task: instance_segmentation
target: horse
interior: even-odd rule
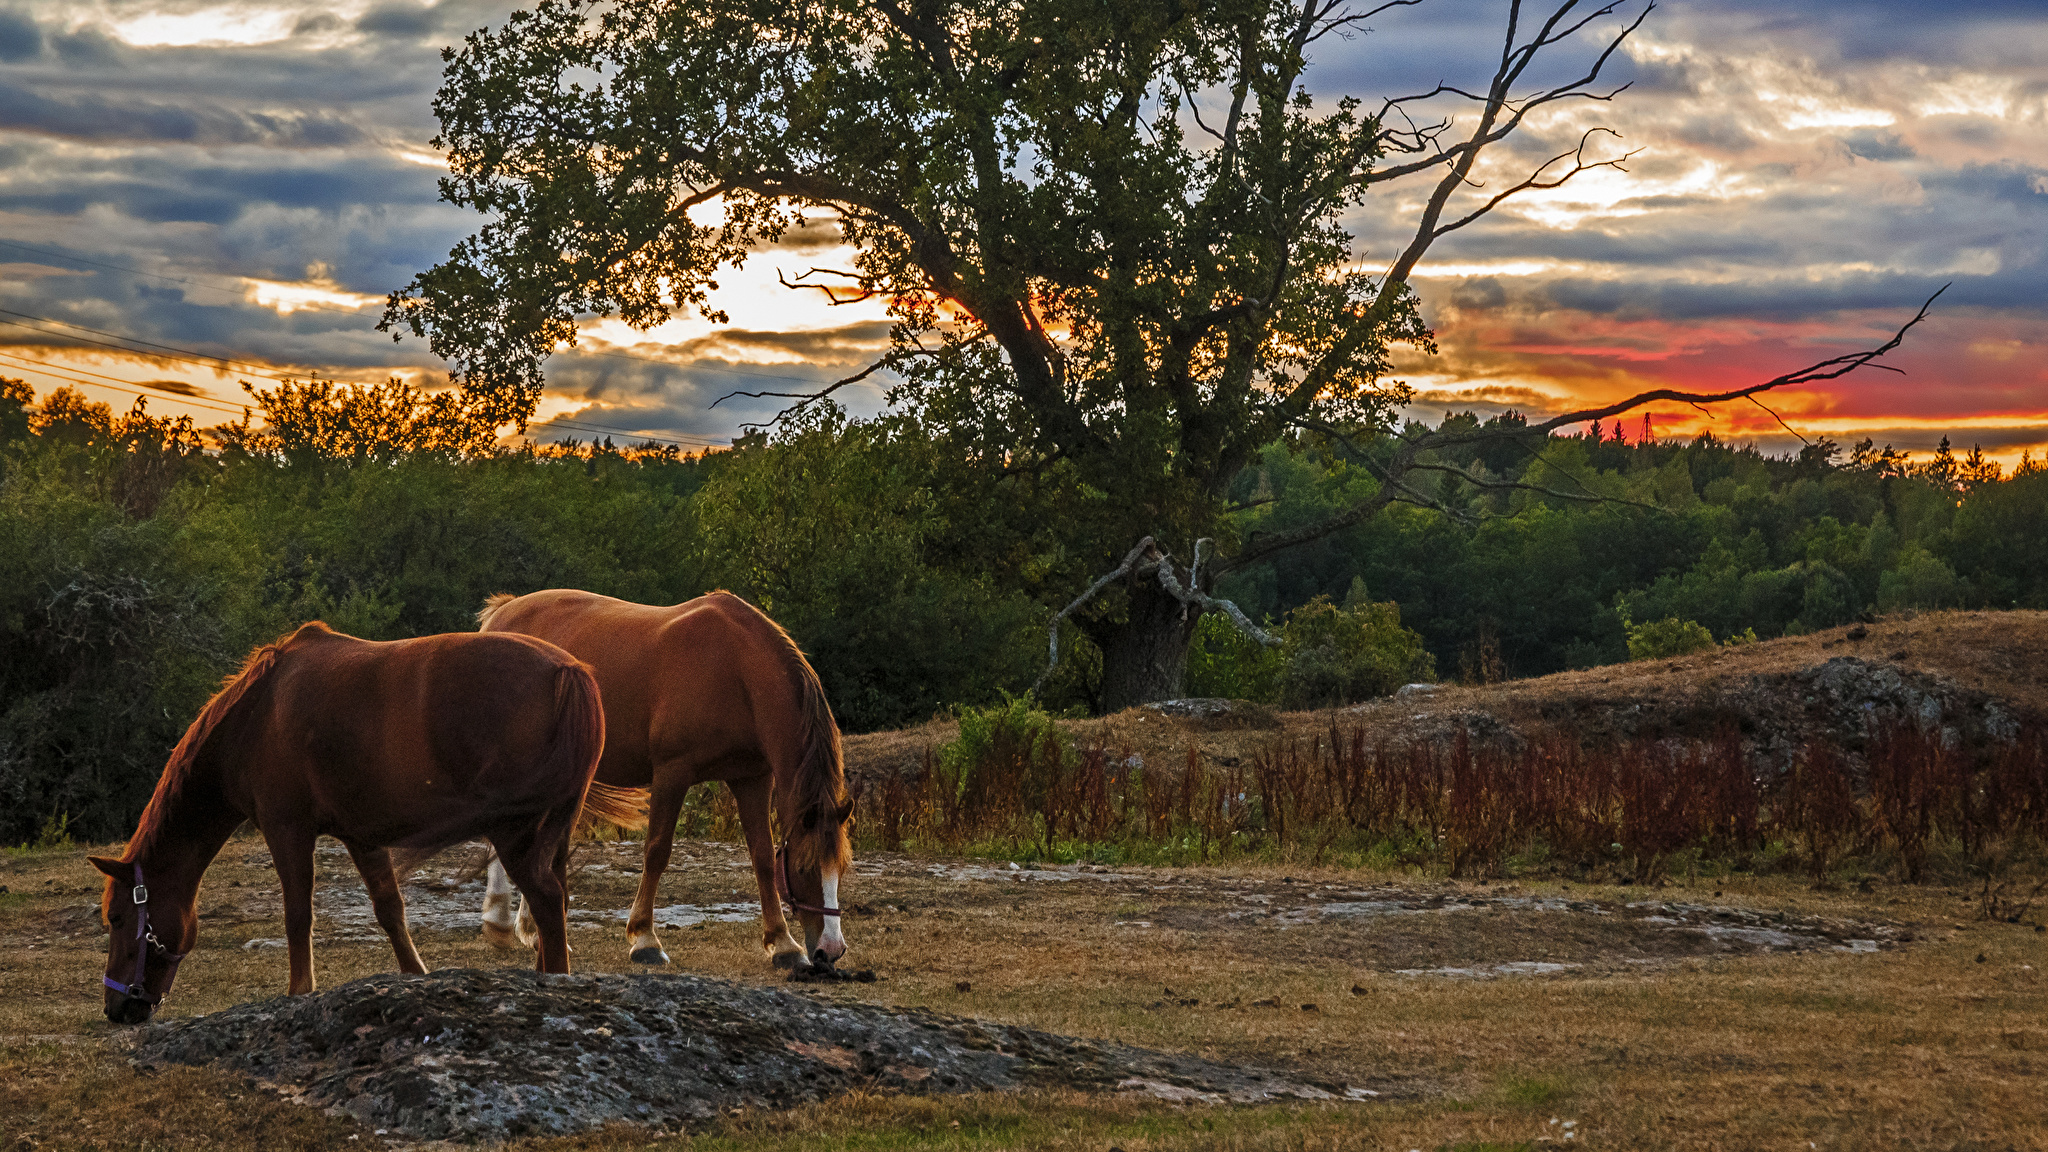
[[[105,1015],[117,1025],[145,1022],[167,995],[199,932],[195,908],[204,871],[242,822],[254,821],[268,845],[282,887],[292,996],[315,990],[311,943],[315,838],[329,834],[346,845],[403,972],[426,971],[408,934],[392,849],[409,862],[471,837],[489,839],[538,916],[538,969],[569,972],[566,920],[568,845],[581,810],[624,824],[644,818],[644,795],[592,786],[606,731],[595,678],[567,652],[531,637],[463,633],[389,642],[366,642],[313,622],[255,651],[202,708],[175,748],[122,856],[89,858],[106,879],[101,908],[109,933]]]
[[[840,735],[818,677],[787,632],[757,608],[730,592],[717,591],[676,606],[652,607],[576,590],[546,590],[522,596],[492,595],[478,615],[484,632],[519,632],[555,643],[592,667],[600,686],[609,736],[596,778],[609,786],[652,788],[643,869],[626,928],[631,961],[654,966],[670,962],[655,931],[653,907],[659,881],[669,862],[677,819],[686,791],[702,781],[723,781],[731,789],[743,827],[763,908],[763,949],[775,968],[829,967],[846,953],[838,906],[838,881],[851,864],[846,827],[853,806],[846,791]],[[502,948],[525,942],[525,917],[513,917],[510,886],[493,864],[484,912],[484,935]],[[783,915],[785,899],[800,918],[806,942],[797,945]],[[786,840],[774,847],[770,819],[771,794]]]

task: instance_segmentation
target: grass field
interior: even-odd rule
[[[1792,878],[1740,878],[1654,890],[1545,883],[1462,885],[1410,876],[1251,868],[1134,869],[1061,881],[996,865],[866,856],[846,897],[852,965],[875,968],[881,982],[808,988],[816,996],[864,998],[1321,1074],[1382,1091],[1371,1104],[1229,1108],[1071,1095],[930,1098],[852,1097],[788,1114],[737,1114],[709,1132],[659,1138],[625,1128],[521,1147],[1254,1149],[1513,1148],[1551,1142],[1610,1148],[2048,1148],[2048,935],[2032,924],[1983,923],[1968,891],[1874,881],[1864,890],[1818,894]],[[379,1137],[227,1074],[195,1069],[134,1070],[101,1010],[97,877],[79,849],[46,849],[0,860],[0,1148],[334,1148],[380,1147]],[[236,839],[207,874],[200,949],[185,965],[167,1013],[190,1015],[280,993],[286,977],[274,880],[259,840]],[[1791,923],[1851,922],[1912,939],[1882,951],[1724,952],[1625,907],[1643,900],[1755,910]],[[322,856],[321,985],[390,969],[390,950],[379,941],[354,939],[338,903],[360,889],[341,856]],[[754,923],[715,922],[663,932],[678,969],[767,983]],[[688,843],[664,883],[661,903],[728,903],[749,887],[730,845]],[[590,845],[577,857],[577,908],[623,908],[634,880],[634,845]],[[1292,913],[1363,888],[1379,899],[1479,901],[1462,910],[1336,921]],[[444,921],[417,936],[430,967],[505,965],[469,926]],[[473,905],[473,893],[448,890],[463,868],[459,850],[427,868],[408,895],[422,916]],[[621,930],[590,924],[573,932],[578,970],[628,971]],[[1545,974],[1476,978],[1400,972],[1518,961],[1573,965]],[[1530,896],[1598,902],[1588,914],[1522,909]]]

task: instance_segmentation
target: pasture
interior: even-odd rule
[[[1678,882],[1656,889],[1548,881],[1472,883],[1290,866],[1012,870],[1006,862],[863,854],[847,890],[849,965],[876,969],[878,982],[806,986],[805,994],[903,1005],[1321,1075],[1381,1092],[1371,1103],[1217,1107],[1069,1093],[935,1097],[860,1094],[790,1112],[732,1114],[707,1131],[657,1136],[623,1126],[530,1147],[812,1148],[1511,1148],[1548,1142],[1617,1148],[2026,1148],[2048,1144],[2042,1081],[2048,1070],[2048,936],[2033,923],[1983,923],[1967,890],[1876,879],[1827,894],[1794,877]],[[121,1034],[101,1017],[98,879],[79,849],[14,850],[0,873],[0,1148],[369,1148],[386,1139],[210,1069],[130,1067]],[[232,840],[205,878],[201,941],[164,1013],[184,1017],[283,992],[286,975],[277,884],[260,839]],[[677,970],[769,984],[737,847],[683,841],[658,902]],[[481,943],[474,920],[479,890],[459,849],[422,869],[406,892],[429,968],[524,964]],[[637,843],[579,848],[571,931],[578,971],[631,972],[620,922],[637,878]],[[345,854],[322,843],[315,950],[322,988],[393,967]]]

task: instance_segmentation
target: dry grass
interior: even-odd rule
[[[1137,870],[1131,880],[1049,882],[932,874],[927,862],[890,857],[848,890],[855,960],[882,973],[883,983],[812,989],[1270,1065],[1305,1067],[1387,1091],[1383,1104],[1216,1109],[1068,1095],[929,1099],[860,1096],[786,1114],[735,1116],[717,1131],[659,1141],[625,1128],[531,1147],[778,1148],[799,1137],[807,1148],[1420,1148],[1506,1146],[1561,1136],[1567,1119],[1585,1144],[1619,1148],[2048,1147],[2042,1088],[2048,1069],[2048,937],[2030,926],[1973,922],[1967,892],[1884,884],[1868,894],[1822,895],[1788,880],[1733,880],[1720,891],[1664,889],[1662,898],[1910,924],[1915,943],[1875,955],[1642,956],[1610,918],[1454,913],[1331,926],[1248,927],[1226,916],[1247,899],[1380,881],[1439,892],[1500,893],[1503,888],[1275,868]],[[230,1077],[195,1069],[133,1070],[100,1012],[96,931],[71,913],[98,889],[80,850],[16,854],[0,874],[13,893],[0,898],[0,1148],[193,1147],[365,1148],[378,1138]],[[279,934],[277,919],[236,910],[264,907],[272,877],[236,842],[209,873],[201,951],[188,962],[169,1011],[186,1015],[280,992],[285,978],[281,952],[241,950],[242,940]],[[664,933],[681,969],[765,982],[750,923]],[[723,845],[689,845],[661,900],[707,903],[731,898],[737,857]],[[1606,960],[1576,974],[1475,981],[1393,975],[1392,968],[1548,957]],[[580,905],[603,906],[629,899],[631,846],[584,850],[611,870],[579,874]],[[388,948],[360,942],[319,949],[323,985],[389,969]],[[434,967],[505,964],[467,932],[422,933],[421,948]],[[580,970],[627,970],[619,933],[585,928],[575,935]],[[1572,886],[1567,895],[1618,903],[1649,891]]]
[[[1069,1094],[945,1098],[853,1097],[788,1113],[733,1116],[714,1131],[668,1138],[623,1128],[523,1147],[749,1149],[1329,1149],[1516,1148],[1547,1142],[1634,1149],[1866,1148],[1967,1149],[2048,1148],[2048,935],[2031,924],[1983,923],[1972,891],[1865,878],[1868,891],[1815,893],[1804,878],[1742,876],[1655,891],[1528,882],[1520,891],[1620,902],[1651,897],[1901,925],[1913,943],[1879,953],[1704,955],[1658,947],[1617,918],[1464,912],[1285,928],[1230,919],[1230,910],[1320,885],[1497,894],[1504,888],[1290,865],[1131,870],[1131,880],[1049,883],[954,869],[934,875],[930,861],[869,857],[847,892],[852,962],[877,969],[880,984],[810,987],[811,994],[910,1005],[1248,1062],[1305,1068],[1388,1092],[1374,1105],[1199,1108]],[[101,1011],[97,876],[76,848],[0,856],[0,1097],[0,1152],[46,1148],[368,1148],[384,1143],[373,1133],[289,1103],[267,1090],[207,1069],[135,1070]],[[1742,677],[1788,672],[1843,653],[1935,670],[2039,717],[2048,713],[2048,613],[1954,613],[1880,622],[1859,645],[1838,631],[1691,658],[1620,666],[1371,706],[1345,718],[1391,739],[1415,719],[1475,708],[1520,724],[1588,703],[1673,707]],[[273,875],[255,861],[258,842],[234,841],[208,874],[200,949],[186,964],[168,1013],[194,1014],[282,992],[284,955],[240,944],[281,934]],[[1229,729],[1135,712],[1071,725],[1077,736],[1177,763],[1192,742],[1214,763],[1329,730],[1328,713],[1279,716],[1269,728]],[[766,983],[753,923],[663,933],[679,969]],[[686,843],[660,894],[662,904],[724,902],[751,888],[728,845]],[[869,774],[917,762],[954,732],[942,723],[848,740],[850,763]],[[631,898],[633,846],[591,847],[579,859],[579,907],[621,907]],[[1582,963],[1568,974],[1475,981],[1395,975],[1395,968],[1451,966],[1513,959]],[[384,944],[329,943],[316,950],[323,986],[391,969]],[[430,966],[496,966],[509,962],[466,930],[418,934]],[[579,926],[573,933],[579,970],[627,971],[621,933]],[[322,885],[357,883],[330,869]]]

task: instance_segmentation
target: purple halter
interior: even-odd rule
[[[186,953],[170,953],[158,939],[150,925],[147,906],[149,897],[140,865],[137,860],[133,865],[135,883],[131,892],[131,899],[136,908],[136,957],[133,983],[123,985],[109,976],[103,976],[103,985],[132,999],[138,999],[154,1006],[163,998],[149,995],[144,987],[145,969],[148,952],[152,948],[166,959],[173,972]]]

